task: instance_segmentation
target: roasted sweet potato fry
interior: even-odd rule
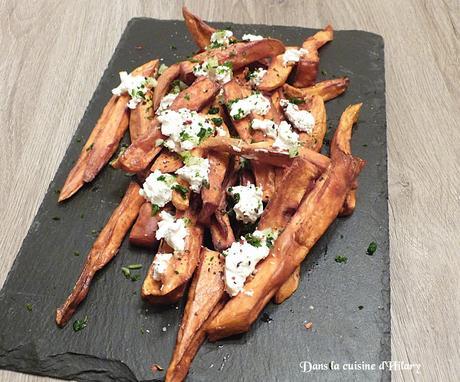
[[[177,381],[179,379],[173,377],[177,365],[186,354],[197,332],[202,328],[206,321],[213,311],[217,304],[221,301],[225,294],[225,287],[223,279],[224,262],[219,253],[203,247],[200,257],[200,263],[197,268],[188,293],[187,303],[177,337],[174,352],[167,372],[166,381],[173,380]]]
[[[139,211],[138,217],[131,230],[129,238],[130,243],[134,245],[150,249],[154,248],[157,241],[155,234],[158,227],[159,214],[152,215],[152,206],[150,202],[144,202]]]
[[[167,94],[170,89],[172,82],[179,77],[180,71],[180,64],[173,64],[166,69],[158,78],[157,82],[157,86],[155,88],[153,96],[153,108],[155,112],[157,110],[163,97]]]
[[[252,91],[249,87],[241,85],[235,78],[225,84],[223,88],[224,90],[224,99],[226,104],[232,101],[239,99],[245,98],[251,95]],[[250,126],[251,122],[250,116],[247,116],[241,119],[232,121],[234,127],[240,138],[246,142],[250,142],[251,138]]]
[[[179,155],[173,152],[167,150],[163,150],[153,163],[150,170],[153,172],[156,170],[158,170],[163,173],[173,173],[184,165]]]
[[[134,222],[144,201],[143,197],[139,195],[139,187],[137,183],[131,182],[122,200],[119,205],[112,214],[109,220],[94,243],[86,259],[84,266],[72,292],[61,307],[57,309],[56,316],[56,322],[60,327],[65,326],[76,310],[78,306],[85,298],[88,292],[93,278],[97,271],[101,269],[116,255],[123,240],[126,234]]]
[[[300,273],[301,269],[300,264],[294,271],[288,279],[284,282],[276,293],[273,298],[274,303],[279,304],[283,303],[287,299],[296,291],[299,285],[300,281]]]
[[[189,207],[189,203],[190,195],[191,191],[189,189],[189,185],[186,181],[179,177],[177,177],[176,180],[179,185],[182,186],[180,189],[173,189],[172,196],[172,203],[177,210],[184,211],[188,209]]]
[[[132,143],[120,157],[118,161],[121,168],[130,173],[135,173],[145,170],[162,148],[157,146],[157,140],[162,138],[161,129],[158,120],[154,119],[152,123],[152,128],[148,133]],[[202,77],[194,82],[191,86],[181,92],[174,101],[170,108],[172,110],[178,110],[182,108],[187,108],[194,111],[198,111],[213,99],[219,90],[219,85],[205,77]]]
[[[284,52],[285,48],[282,42],[275,39],[267,38],[262,40],[247,42],[240,42],[232,44],[225,48],[212,49],[208,51],[200,53],[194,56],[191,61],[183,61],[181,64],[181,77],[185,80],[191,75],[193,74],[193,69],[197,61],[202,62],[211,57],[217,59],[218,63],[222,64],[227,62],[232,64],[233,71],[235,71],[261,59],[266,57],[270,57],[278,55]]]
[[[302,58],[300,60],[298,64],[293,85],[297,87],[304,87],[313,85],[316,81],[319,63],[319,58],[318,49],[333,39],[333,32],[332,28],[329,24],[323,31],[318,31],[315,35],[307,38],[301,47],[307,50],[307,54]]]
[[[120,141],[127,129],[129,120],[127,108],[127,103],[129,99],[129,95],[123,95],[119,97],[113,96],[104,109],[96,125],[83,148],[77,162],[70,172],[61,190],[59,197],[60,202],[70,197],[78,191],[84,184],[92,181],[99,172],[103,166],[105,166],[117,149]],[[157,65],[157,60],[153,60],[135,69],[131,74],[138,75],[149,76],[154,72]]]
[[[259,90],[268,92],[274,90],[278,88],[284,84],[288,78],[292,70],[293,65],[289,64],[285,66],[284,64],[283,53],[274,57],[267,68],[267,72],[262,79],[261,83],[257,86]]]
[[[183,216],[189,218],[190,222],[187,228],[188,232],[185,244],[185,250],[179,253],[177,251],[169,263],[165,276],[160,280],[153,279],[153,273],[149,271],[142,288],[142,297],[153,304],[169,303],[174,302],[173,297],[179,297],[180,299],[181,294],[175,294],[174,291],[178,290],[188,283],[194,272],[199,259],[203,235],[203,227],[196,223],[196,218],[187,210]],[[159,252],[164,251],[165,245],[164,242],[160,247]],[[172,253],[171,248],[167,252]],[[175,216],[179,216],[178,212]]]
[[[291,275],[306,256],[311,248],[324,233],[337,216],[356,178],[364,165],[364,161],[353,157],[340,149],[337,144],[337,139],[334,138],[331,147],[332,163],[323,175],[315,184],[314,188],[302,201],[297,211],[276,241],[269,257],[258,265],[257,272],[252,279],[247,282],[245,288],[253,290],[252,296],[241,293],[230,300],[223,309],[209,325],[207,330],[210,341],[247,331],[265,306],[281,286]],[[352,113],[346,111],[347,116]]]
[[[315,124],[311,133],[311,134],[304,132],[299,132],[299,140],[302,144],[299,150],[299,155],[302,156],[304,150],[312,150],[318,152],[320,151],[322,146],[325,135],[327,131],[326,116],[326,111],[323,99],[319,96],[313,96],[310,101],[308,106],[308,110],[313,116],[315,120]]]
[[[334,79],[322,81],[308,87],[300,88],[295,87],[288,84],[283,84],[283,90],[286,96],[290,98],[303,98],[315,95],[321,96],[325,102],[329,100],[333,99],[345,92],[349,85],[349,81],[348,77],[343,77]]]
[[[191,13],[184,5],[182,11],[185,23],[186,26],[195,42],[200,49],[205,49],[210,43],[211,35],[217,30],[207,24],[200,18]]]
[[[226,214],[224,210],[219,209],[215,213],[213,217],[211,217],[210,228],[211,236],[214,248],[219,251],[222,251],[230,247],[233,242],[235,241],[235,237],[231,226],[228,214]]]

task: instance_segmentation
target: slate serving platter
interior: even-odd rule
[[[0,294],[0,367],[29,373],[83,381],[160,381],[165,372],[152,373],[150,366],[155,363],[167,368],[184,304],[161,308],[146,305],[139,296],[141,281],[133,282],[122,277],[121,266],[138,262],[145,265],[140,272],[143,279],[154,254],[131,246],[125,240],[118,255],[95,279],[88,296],[75,315],[75,320],[88,316],[88,327],[75,333],[71,324],[59,330],[54,323],[54,312],[71,290],[94,238],[120,200],[130,179],[119,171],[106,167],[93,183],[83,189],[67,203],[58,206],[56,191],[60,188],[110,95],[110,90],[118,84],[118,71],[131,69],[153,58],[163,57],[166,65],[183,59],[196,49],[189,37],[183,22],[138,18],[130,21],[81,121],[55,177],[50,186]],[[389,269],[385,92],[383,42],[381,36],[361,31],[337,31],[333,42],[321,49],[320,79],[347,75],[352,82],[345,95],[327,103],[329,140],[343,110],[351,103],[364,102],[360,120],[353,134],[353,152],[368,162],[360,177],[357,209],[351,217],[337,220],[317,244],[303,264],[301,282],[296,294],[283,304],[266,306],[264,317],[257,321],[250,332],[232,339],[203,345],[193,364],[188,381],[298,381],[307,380],[334,381],[365,381],[390,380],[390,373],[377,366],[390,357]],[[238,35],[252,33],[279,38],[288,45],[300,45],[304,38],[315,33],[313,29],[293,27],[220,23],[215,26],[230,28]],[[302,361],[329,366],[331,361],[343,368],[344,363],[364,362],[377,365],[376,371],[314,370],[300,367]],[[365,252],[372,240],[378,243],[378,250],[372,257]],[[347,263],[336,263],[337,255],[347,256]],[[313,327],[307,331],[303,322],[313,322]]]

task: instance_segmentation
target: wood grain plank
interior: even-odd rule
[[[381,34],[385,38],[386,51],[390,212],[392,343],[392,359],[422,364],[421,375],[405,371],[392,373],[394,381],[455,381],[460,374],[460,338],[458,326],[460,314],[459,269],[460,174],[459,81],[460,76],[459,51],[460,3],[456,0],[432,1],[413,0],[399,1],[338,0],[334,1],[266,0],[261,7],[261,1],[194,0],[185,2],[190,9],[208,20],[320,27],[330,22],[338,29],[361,29]],[[90,98],[128,20],[136,15],[168,19],[179,18],[182,1],[160,0],[154,1],[124,0],[72,1],[4,1],[0,3],[0,94],[4,95],[0,113],[0,134],[3,144],[0,153],[0,210],[4,213],[0,225],[0,285],[2,285],[31,222]],[[51,380],[0,370],[0,380],[16,382]]]

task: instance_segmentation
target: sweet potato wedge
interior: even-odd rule
[[[173,64],[166,69],[157,79],[157,85],[155,88],[153,96],[153,110],[156,112],[158,108],[163,97],[167,94],[170,89],[172,82],[179,77],[180,71],[180,64]]]
[[[295,87],[288,84],[283,84],[283,90],[286,96],[290,98],[303,98],[315,95],[321,96],[325,102],[329,100],[333,99],[345,92],[349,85],[349,77],[342,77],[340,78],[332,79],[319,82],[311,86],[302,88]]]
[[[134,245],[142,247],[151,249],[155,247],[156,243],[158,242],[155,236],[156,231],[158,227],[159,214],[152,215],[152,207],[151,203],[146,201],[141,207],[137,218],[131,230],[129,238],[130,243]]]
[[[302,58],[300,60],[298,64],[293,85],[297,87],[304,87],[313,85],[316,81],[319,63],[319,58],[318,49],[333,39],[333,30],[329,24],[325,29],[306,39],[301,47],[307,50],[307,54]]]
[[[311,133],[311,134],[304,132],[299,132],[299,141],[301,142],[301,146],[299,149],[299,155],[302,156],[304,150],[312,150],[318,152],[320,151],[322,146],[325,135],[327,131],[326,116],[326,111],[323,99],[319,96],[313,96],[310,101],[308,106],[308,110],[313,116],[315,120],[315,124]]]
[[[188,190],[185,194],[175,189],[173,190],[172,195],[172,203],[176,209],[176,210],[183,211],[187,210],[189,207],[190,197],[191,191],[190,191],[188,182],[183,179],[177,176],[176,180],[179,185],[184,187]]]
[[[163,173],[173,173],[184,165],[179,155],[166,149],[165,148],[155,160],[152,165],[150,170],[153,172],[156,170],[158,170]]]
[[[241,99],[250,96],[252,92],[250,88],[239,84],[235,78],[225,84],[223,87],[224,91],[224,99],[226,104],[237,99]],[[250,142],[251,138],[251,134],[250,130],[251,120],[250,116],[247,116],[239,120],[232,121],[234,127],[240,138],[246,142]]]
[[[102,269],[116,255],[123,240],[128,231],[134,222],[144,201],[143,197],[139,195],[139,191],[140,187],[137,183],[131,182],[119,206],[115,209],[107,223],[94,243],[87,257],[80,275],[71,293],[62,306],[57,309],[56,316],[56,322],[58,326],[65,326],[81,303],[87,295],[93,278],[98,270]]]
[[[103,110],[101,115],[96,125],[85,144],[75,165],[69,173],[59,195],[59,202],[66,200],[78,191],[84,184],[92,181],[99,172],[103,166],[105,166],[117,149],[121,139],[128,127],[129,120],[127,108],[127,103],[129,99],[129,95],[123,95],[119,97],[113,95]],[[134,75],[140,75],[149,76],[154,72],[157,65],[157,60],[153,60],[135,69],[132,73]]]
[[[235,237],[231,226],[229,217],[224,210],[219,209],[215,213],[211,218],[210,227],[211,236],[214,248],[219,251],[222,251],[230,247],[235,240]]]
[[[226,298],[224,298],[220,301],[219,301],[205,322],[196,332],[191,339],[189,344],[181,359],[175,364],[173,368],[168,368],[166,376],[165,382],[179,382],[184,381],[189,371],[190,366],[200,347],[204,341],[206,336],[206,328],[207,326],[221,310],[224,306],[226,302]]]
[[[157,140],[163,138],[161,131],[161,127],[157,119],[152,120],[152,128],[147,134],[141,137],[130,145],[120,157],[118,161],[121,168],[130,173],[136,173],[144,170],[161,150],[157,145]],[[198,111],[202,108],[214,98],[219,89],[219,85],[205,77],[202,77],[194,82],[191,86],[181,92],[174,101],[170,108],[173,110],[178,110],[182,108],[187,108],[191,110]]]
[[[224,48],[213,49],[197,54],[189,61],[185,61],[181,62],[181,78],[187,80],[193,73],[193,69],[197,62],[202,62],[211,57],[215,57],[220,65],[227,62],[232,64],[233,71],[235,71],[261,59],[278,55],[284,52],[285,48],[282,42],[275,39],[267,38],[262,40],[247,42],[238,42],[230,45]]]
[[[292,70],[293,66],[289,64],[285,66],[283,58],[283,53],[274,57],[267,68],[267,72],[262,79],[261,83],[256,87],[260,90],[266,92],[271,91],[278,88],[284,84],[288,78]]]
[[[206,23],[200,18],[190,12],[184,5],[182,8],[182,13],[184,18],[185,24],[195,42],[200,49],[205,49],[210,43],[211,34],[217,30]]]
[[[225,286],[223,280],[224,262],[219,253],[203,248],[200,255],[200,262],[197,268],[190,287],[184,313],[177,337],[174,352],[167,372],[166,381],[179,379],[173,377],[177,365],[186,354],[197,332],[202,328],[206,321],[213,311],[217,304],[221,301],[225,294]]]
[[[281,304],[293,294],[297,289],[299,285],[300,281],[300,273],[301,269],[300,264],[285,282],[281,286],[274,296],[272,301],[276,304]]]
[[[169,264],[166,272],[164,276],[161,280],[153,280],[153,271],[149,271],[143,285],[141,294],[143,298],[153,304],[161,304],[174,302],[173,298],[179,296],[179,299],[182,294],[173,292],[185,286],[192,276],[199,259],[203,235],[203,227],[196,223],[196,218],[187,210],[183,216],[190,219],[190,223],[187,228],[188,234],[185,243],[185,250],[181,252],[176,252]],[[165,251],[165,243],[162,243],[158,252]],[[170,248],[167,253],[173,253]],[[179,211],[175,216],[180,216]]]
[[[284,230],[275,242],[269,256],[257,266],[257,272],[252,279],[246,283],[245,288],[253,291],[252,297],[242,293],[231,299],[209,325],[207,329],[208,335],[212,341],[235,334],[247,331],[265,306],[303,260],[316,242],[324,233],[337,216],[341,209],[345,199],[364,164],[362,160],[344,152],[337,146],[337,140],[333,139],[331,146],[331,164],[323,175],[315,184],[314,188],[302,201],[298,209]],[[350,111],[344,113],[350,115]]]

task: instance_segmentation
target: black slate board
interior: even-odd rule
[[[110,90],[118,84],[118,71],[131,69],[152,58],[161,57],[169,64],[185,57],[195,50],[182,21],[164,21],[138,18],[130,21],[90,103],[25,240],[0,295],[0,367],[29,373],[87,381],[139,381],[162,380],[164,372],[152,374],[149,366],[156,362],[166,368],[171,355],[183,306],[161,308],[148,306],[139,297],[140,282],[134,283],[122,277],[121,266],[133,263],[143,263],[142,277],[154,254],[130,246],[125,240],[118,256],[96,278],[88,297],[77,312],[75,319],[88,315],[88,328],[74,334],[71,324],[59,330],[54,323],[54,311],[64,300],[70,291],[94,239],[93,231],[101,228],[119,201],[129,181],[121,172],[106,167],[91,185],[87,186],[67,203],[58,206],[56,190],[60,187],[110,95]],[[337,31],[333,42],[321,49],[320,79],[346,75],[351,78],[351,86],[343,96],[327,103],[329,139],[342,111],[351,103],[364,102],[360,120],[353,137],[353,152],[368,161],[360,177],[357,209],[351,217],[337,220],[315,247],[302,267],[302,281],[296,294],[281,306],[270,305],[265,310],[272,322],[258,320],[249,333],[229,340],[203,346],[193,364],[189,377],[190,381],[297,381],[308,379],[326,381],[373,381],[390,379],[389,371],[313,371],[304,374],[299,365],[302,360],[320,364],[364,362],[377,364],[390,358],[389,277],[386,130],[383,41],[380,36],[360,31]],[[315,30],[295,27],[225,24],[217,26],[232,28],[238,36],[246,32],[279,38],[289,45],[298,45]],[[378,242],[378,249],[374,256],[365,255],[370,241]],[[342,265],[334,261],[337,255],[348,256],[348,262]],[[314,327],[308,332],[303,326],[304,321],[311,321]],[[31,303],[32,312],[25,307]]]

